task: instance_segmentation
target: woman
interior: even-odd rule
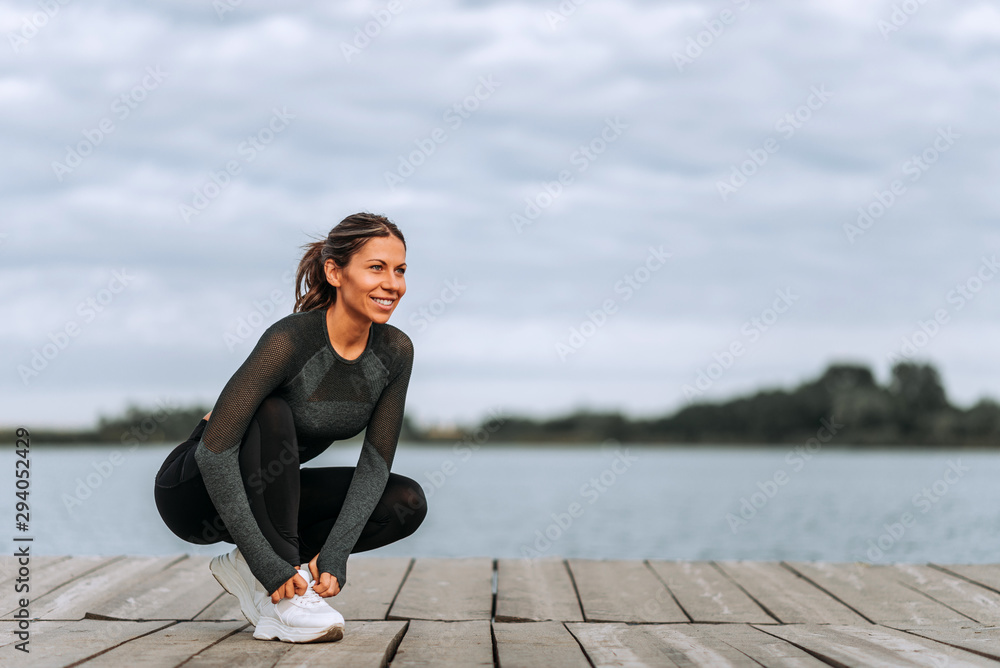
[[[266,329],[248,358],[225,385],[215,406],[198,424],[190,438],[172,451],[156,476],[155,501],[163,521],[180,538],[199,545],[225,541],[238,546],[232,552],[213,558],[210,569],[225,589],[237,597],[256,638],[303,642],[340,639],[344,632],[343,617],[322,599],[336,595],[346,583],[347,554],[374,549],[413,534],[426,513],[426,500],[418,482],[390,471],[401,428],[413,354],[410,337],[387,322],[405,292],[405,241],[397,226],[382,216],[360,212],[343,219],[324,240],[311,243],[297,270],[295,310]],[[299,468],[335,441],[352,437],[364,429],[365,435],[357,467]]]

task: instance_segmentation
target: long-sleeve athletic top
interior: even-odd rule
[[[365,352],[352,361],[341,357],[332,347],[327,329],[325,308],[290,314],[268,327],[246,360],[224,386],[194,455],[209,494],[226,527],[243,554],[252,573],[271,594],[297,572],[295,567],[278,555],[264,537],[251,512],[239,466],[239,446],[252,417],[263,400],[271,394],[283,398],[292,410],[301,463],[316,457],[335,440],[347,439],[366,429],[359,460],[342,509],[317,558],[318,571],[336,576],[341,587],[346,584],[346,560],[385,488],[400,433],[413,356],[412,342],[406,334],[392,325],[372,322]]]

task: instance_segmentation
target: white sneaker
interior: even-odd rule
[[[282,599],[276,604],[272,603],[269,596],[261,605],[260,618],[254,633],[254,638],[264,640],[278,639],[287,642],[304,643],[308,642],[340,640],[344,634],[344,617],[312,589],[313,580],[308,569],[299,569],[298,573],[307,581],[307,590],[305,594]]]
[[[267,591],[251,572],[240,550],[236,548],[229,553],[216,556],[210,561],[210,569],[214,577],[226,591],[235,596],[239,601],[242,613],[249,623],[256,626],[260,617],[260,608],[264,600],[269,598]]]

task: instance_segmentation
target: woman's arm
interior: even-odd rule
[[[251,572],[271,594],[296,574],[296,568],[278,555],[264,537],[251,511],[239,465],[239,445],[254,413],[265,398],[285,381],[294,348],[292,337],[279,321],[266,330],[249,356],[224,387],[211,413],[212,417],[205,429],[194,455],[210,497],[230,534],[246,560]]]
[[[319,573],[327,572],[336,577],[340,588],[346,584],[346,561],[361,532],[385,489],[401,429],[406,395],[413,362],[413,346],[408,336],[400,330],[389,330],[395,339],[389,343],[396,361],[394,372],[377,401],[367,426],[359,460],[340,513],[317,558],[316,566]]]

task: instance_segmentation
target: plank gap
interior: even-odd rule
[[[650,564],[648,559],[644,559],[643,563],[648,571],[650,571],[653,575],[664,587],[682,613],[687,617],[687,623],[694,623],[694,618],[687,611],[667,584]]]
[[[415,558],[411,557],[404,574],[400,581],[396,591],[386,610],[385,620],[389,622],[389,615],[414,567],[415,562]],[[403,630],[404,634],[408,628],[408,624]],[[395,654],[395,647],[392,653]]]
[[[941,565],[934,563],[928,562],[927,565],[948,575],[961,579],[978,586],[996,593],[1000,593],[1000,589],[994,587],[988,584],[973,579],[960,572],[950,570],[946,565]]]
[[[122,641],[122,642],[107,648],[87,657],[67,665],[65,668],[73,668],[84,663],[92,660],[99,656],[118,648],[134,640],[157,633],[165,629],[178,624],[180,621],[175,621],[163,625],[150,631]],[[71,622],[80,620],[70,620]]]
[[[852,666],[846,665],[839,662],[816,651],[814,651],[793,641],[784,638],[767,632],[762,629],[758,629],[767,634],[790,645],[795,647],[808,654],[820,661],[835,668],[855,668]]]
[[[204,652],[210,649],[221,642],[234,635],[241,632],[251,625],[249,623],[245,623],[244,625],[233,630],[228,634],[226,634],[219,638],[214,642],[203,648],[180,663],[176,668],[185,665]]]
[[[944,602],[933,597],[928,593],[916,588],[915,588],[906,582],[900,580],[896,580],[900,585],[923,596],[936,603],[945,607],[977,624],[983,624],[980,620],[975,619],[964,613],[956,609]]]
[[[746,594],[748,598],[761,608],[765,613],[773,619],[775,624],[782,624],[781,620],[759,600],[749,592],[736,580],[732,577],[715,561],[709,561],[710,566],[714,568],[724,577],[728,580],[735,586]]]
[[[490,630],[492,649],[492,659],[494,668],[500,668],[498,645],[493,617],[495,616],[496,593],[494,593],[494,613],[491,617],[490,626]],[[494,560],[494,577],[496,578],[497,571],[496,570],[496,560]]]
[[[496,615],[498,594],[498,559],[494,558],[492,561],[492,577],[491,582],[492,598],[490,615],[491,633],[493,637],[492,625],[494,623]],[[494,665],[498,666],[495,635],[493,638],[494,648]]]
[[[561,622],[563,627],[576,642],[591,668],[596,668],[596,665],[584,646],[581,640],[574,634],[570,630],[566,625],[568,622]]]
[[[789,564],[782,560],[777,563],[783,567],[809,583],[858,615],[870,624],[876,625],[877,623],[864,614],[859,610],[845,602],[828,590],[804,574],[796,570]]]

